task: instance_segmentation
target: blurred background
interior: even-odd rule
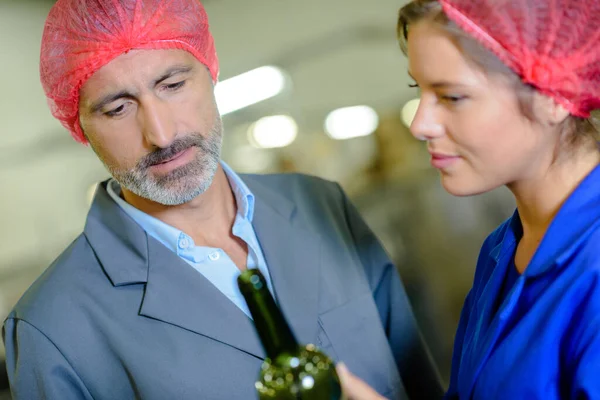
[[[204,0],[221,63],[220,81],[216,90],[226,134],[222,158],[240,173],[301,172],[340,182],[395,261],[405,284],[421,328],[444,379],[448,380],[453,338],[464,298],[471,285],[478,249],[486,235],[513,212],[514,203],[505,189],[472,198],[454,198],[443,191],[436,171],[431,168],[425,145],[411,137],[407,128],[414,113],[418,92],[408,87],[407,62],[398,47],[395,34],[396,14],[405,1],[391,0],[364,1],[358,0]],[[43,23],[54,0],[0,0],[0,103],[0,184],[0,317],[2,321],[19,297],[59,253],[81,232],[96,184],[109,176],[90,149],[75,142],[49,112],[39,80],[38,59]],[[6,387],[4,364],[0,362],[0,387]],[[0,399],[8,399],[8,393],[0,391]],[[0,360],[5,353],[0,343]]]

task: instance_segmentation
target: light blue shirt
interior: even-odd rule
[[[107,191],[114,201],[136,222],[150,235],[174,252],[207,279],[247,315],[251,317],[244,299],[239,290],[236,280],[240,272],[236,265],[222,249],[216,248],[196,246],[192,238],[183,232],[135,208],[120,197],[121,189],[117,181],[111,179],[107,186]],[[237,174],[226,164],[226,163],[220,162],[227,177],[237,203],[237,212],[232,230],[232,234],[244,241],[248,247],[247,268],[259,268],[267,281],[269,290],[273,293],[271,280],[266,262],[252,224],[254,209],[255,199],[253,194]]]

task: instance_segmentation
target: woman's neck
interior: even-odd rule
[[[537,248],[552,221],[566,200],[591,171],[600,163],[600,153],[596,149],[588,151],[581,151],[563,160],[555,162],[544,171],[533,177],[507,185],[514,195],[523,229],[523,235],[518,246],[528,249],[525,256],[515,258],[528,261]],[[524,271],[525,266],[521,265],[519,269]],[[519,248],[516,255],[519,256]]]

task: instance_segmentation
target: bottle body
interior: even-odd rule
[[[291,400],[337,400],[341,398],[341,391],[338,378],[332,360],[314,346],[310,344],[306,346],[299,346],[297,353],[281,356],[274,362],[267,358],[263,364],[259,379],[256,384],[256,388],[259,394],[259,399],[264,400],[272,399]]]
[[[273,399],[284,400],[298,400],[302,399],[319,400],[337,400],[341,398],[341,389],[333,361],[325,354],[311,344],[305,345],[298,344],[288,324],[268,289],[266,282],[259,270],[250,269],[243,272],[238,278],[238,284],[247,304],[253,319],[256,330],[267,355],[260,372],[259,378],[255,386],[261,400]]]

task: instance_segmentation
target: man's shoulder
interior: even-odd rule
[[[300,216],[304,224],[317,230],[323,230],[327,226],[339,228],[340,224],[346,225],[346,206],[346,196],[339,184],[319,177],[296,173],[286,173],[282,174],[254,175],[241,175],[256,198],[270,204],[286,203],[293,205],[296,215]]]
[[[313,175],[301,173],[271,173],[269,174],[240,174],[241,177],[245,179],[249,179],[261,182],[267,185],[284,185],[289,186],[300,185],[323,186],[336,186],[335,182]]]
[[[89,283],[90,271],[95,270],[101,274],[100,268],[95,268],[95,255],[84,234],[80,234],[44,271],[31,285],[24,293],[7,318],[22,319],[34,325],[43,325],[45,321],[56,318],[58,314],[64,314],[71,306],[76,306],[78,293],[85,292],[86,281]],[[76,290],[77,286],[82,290]]]
[[[240,176],[247,182],[256,183],[275,191],[291,199],[300,197],[323,198],[333,197],[339,199],[342,193],[339,185],[335,182],[322,178],[316,176],[299,173],[279,173],[277,174],[241,174]]]

